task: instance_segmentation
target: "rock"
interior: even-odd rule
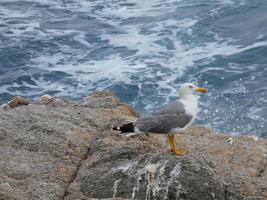
[[[47,94],[46,94],[42,95],[42,96],[38,98],[38,100],[40,103],[47,104],[51,102],[56,98],[54,97],[53,97]]]
[[[97,92],[90,96],[83,99],[83,101],[82,105],[95,108],[107,108],[111,109],[116,107],[120,107],[121,109],[121,111],[125,112],[126,110],[126,114],[127,114],[134,117],[138,117],[139,115],[132,107],[126,104],[121,102],[113,93],[105,91],[106,92]]]
[[[71,103],[61,98],[57,97],[53,97],[49,95],[45,94],[43,95],[42,96],[38,98],[38,102],[36,103],[40,104],[52,106],[66,106]]]
[[[105,91],[107,92],[96,92],[90,96],[84,98],[82,104],[82,105],[93,108],[111,108],[111,109],[116,107],[122,104],[119,99],[115,96],[114,97],[113,93],[109,92]]]
[[[59,98],[46,96],[26,106],[13,107],[13,109],[0,109],[0,199],[65,199],[69,200],[76,199],[169,199],[194,199],[205,200],[210,199],[223,200],[256,199],[262,200],[267,199],[267,172],[266,167],[267,143],[265,139],[248,136],[232,136],[229,142],[229,135],[215,133],[209,128],[193,126],[183,134],[175,135],[177,146],[189,150],[189,154],[181,157],[171,154],[166,143],[166,136],[156,134],[127,136],[110,130],[112,125],[118,125],[134,120],[138,114],[131,106],[123,103],[110,92],[98,92],[86,98],[81,103],[69,101]]]
[[[8,104],[10,108],[14,108],[21,105],[27,105],[31,102],[29,101],[28,100],[24,98],[19,96],[14,96],[16,97],[13,97],[11,101],[8,102]]]
[[[217,199],[224,199],[225,190],[225,186],[219,177],[215,175],[205,164],[203,164],[193,157],[178,157],[170,154],[169,152],[150,144],[152,138],[144,138],[139,141],[118,136],[116,139],[109,138],[95,143],[91,150],[92,154],[80,169],[77,177],[69,188],[69,192],[66,199],[87,199],[96,198],[103,199],[113,197],[117,197],[125,199]]]
[[[0,183],[0,200],[4,200],[13,199],[16,197],[14,197],[12,187],[7,183]]]
[[[5,110],[10,109],[10,105],[9,107],[8,103],[4,103],[6,104],[2,104],[0,107],[1,108]]]

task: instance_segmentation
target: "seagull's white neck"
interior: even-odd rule
[[[194,94],[185,94],[187,95],[183,95],[182,94],[181,99],[183,102],[184,103],[186,104],[186,108],[187,108],[186,112],[193,115],[193,117],[195,117],[198,111],[198,100]]]

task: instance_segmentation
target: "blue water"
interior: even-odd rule
[[[201,110],[196,123],[205,125],[220,131],[231,133],[250,133],[260,136],[267,137],[267,80],[267,0],[147,0],[143,1],[133,0],[0,0],[0,103],[5,102],[15,95],[21,95],[32,99],[45,93],[77,99],[86,96],[96,90],[108,89],[113,91],[123,100],[131,104],[141,112],[146,112],[176,97],[180,83],[191,81],[199,85],[209,88],[209,93],[200,96]]]

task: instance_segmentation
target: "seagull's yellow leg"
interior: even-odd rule
[[[172,134],[170,135],[169,135],[168,138],[169,140],[169,137],[170,136],[170,142],[171,140],[172,148],[173,149],[171,149],[173,153],[174,153],[179,156],[182,156],[187,154],[189,152],[187,150],[183,149],[176,149],[176,143],[175,145],[174,135]]]
[[[173,138],[172,135],[168,135],[168,142],[170,146],[172,152],[173,152],[174,146],[173,142]]]

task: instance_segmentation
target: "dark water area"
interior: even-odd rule
[[[211,127],[219,131],[233,134],[246,133],[267,137],[267,18],[267,0],[162,0],[148,1],[126,0],[99,0],[95,1],[83,0],[0,0],[0,103],[4,103],[15,95],[20,95],[30,98],[34,98],[43,94],[63,96],[73,99],[79,99],[97,90],[112,90],[124,101],[131,104],[139,111],[143,113],[151,111],[155,107],[177,97],[180,84],[190,81],[209,89],[209,93],[199,96],[201,110],[196,123]]]

